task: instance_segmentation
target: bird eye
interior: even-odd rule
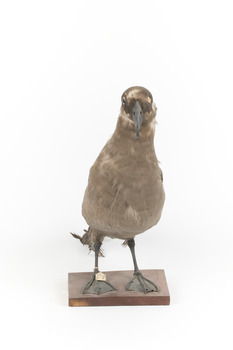
[[[126,101],[126,98],[124,96],[122,99],[122,104],[124,105]]]

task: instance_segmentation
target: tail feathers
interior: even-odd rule
[[[74,238],[79,239],[82,244],[84,245],[88,245],[89,251],[94,251],[94,242],[92,238],[91,231],[90,227],[89,226],[88,230],[83,229],[85,233],[81,236],[78,235],[73,232],[70,232],[70,233]],[[103,253],[103,252],[100,248],[99,252],[99,256],[104,256]]]
[[[126,240],[121,244],[125,247],[128,246],[128,241],[130,240]]]
[[[82,243],[82,237],[78,235],[73,232],[70,232],[70,233],[74,238],[79,239]]]
[[[73,237],[80,240],[83,245],[87,245],[89,246],[89,250],[93,250],[93,242],[91,238],[91,235],[89,233],[89,228],[88,230],[84,230],[84,232],[85,232],[83,236],[78,235],[73,232],[70,232]]]

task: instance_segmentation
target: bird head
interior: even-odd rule
[[[156,108],[155,104],[153,103],[153,99],[152,95],[146,88],[138,86],[134,86],[127,89],[122,95],[121,100],[122,103],[121,108],[121,116],[129,127],[135,130],[136,138],[139,138],[140,130],[145,129],[151,126],[154,126],[155,122]]]

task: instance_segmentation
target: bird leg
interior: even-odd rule
[[[83,290],[83,294],[97,294],[97,295],[112,291],[116,289],[109,283],[104,280],[97,280],[99,271],[98,264],[98,260],[100,248],[102,243],[94,243],[95,259],[95,266],[93,274],[90,280],[88,281]]]
[[[134,239],[130,239],[127,243],[130,249],[132,255],[134,266],[134,274],[133,278],[129,283],[126,288],[127,290],[132,291],[145,292],[143,293],[154,292],[158,292],[158,287],[151,281],[145,278],[140,271],[137,264],[135,252],[135,243]]]

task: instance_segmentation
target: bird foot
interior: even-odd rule
[[[107,292],[116,290],[111,284],[105,281],[96,280],[95,275],[94,273],[92,277],[89,281],[88,281],[83,290],[83,294],[95,294],[99,295]]]
[[[130,291],[136,291],[145,293],[145,294],[149,292],[158,292],[159,290],[157,286],[151,281],[147,279],[143,276],[141,272],[135,272],[133,278],[128,284],[126,289]]]

